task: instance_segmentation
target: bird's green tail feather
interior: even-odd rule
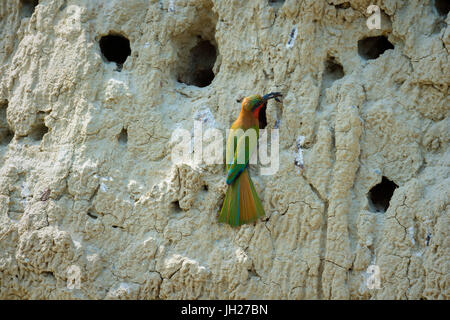
[[[233,226],[237,226],[254,221],[265,215],[263,207],[254,187],[252,180],[248,174],[248,170],[246,169],[229,185],[222,208],[219,215],[219,222],[227,223]]]

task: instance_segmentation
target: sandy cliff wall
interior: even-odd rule
[[[59,0],[0,0],[0,299],[40,298],[207,299],[211,298],[338,299],[449,299],[449,135],[450,32],[447,1],[344,0],[250,0],[129,0],[125,1]],[[203,121],[204,126],[226,130],[237,116],[239,96],[280,90],[284,95],[283,103],[270,102],[266,111],[267,129],[279,128],[280,168],[274,176],[261,175],[257,165],[250,170],[268,216],[255,224],[235,228],[217,223],[216,215],[226,192],[224,165],[173,165],[171,136],[176,127],[193,131],[194,120]],[[372,3],[380,6],[380,29],[368,29],[366,8]],[[380,289],[366,285],[379,271]]]

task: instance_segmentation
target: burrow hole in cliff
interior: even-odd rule
[[[128,141],[128,134],[126,129],[124,128],[123,128],[118,136],[118,141],[120,145],[126,145]]]
[[[259,123],[259,129],[265,129],[267,125],[267,117],[266,113],[267,109],[267,104],[265,104],[260,110],[259,115],[258,113]]]
[[[20,0],[20,13],[22,18],[29,17],[31,17],[34,12],[35,8],[39,3],[39,0]]]
[[[47,113],[43,112],[39,112],[37,116],[37,119],[35,123],[32,127],[30,132],[28,136],[31,137],[32,140],[36,142],[40,142],[43,138],[45,134],[49,131],[48,127],[46,126],[44,122],[44,118]]]
[[[450,1],[448,0],[434,0],[434,5],[439,15],[443,16],[447,16],[449,12],[450,8]]]
[[[390,204],[390,201],[396,188],[398,188],[398,185],[394,183],[394,182],[383,176],[381,182],[373,187],[369,192],[368,196],[369,200],[369,209],[373,212],[386,212]]]
[[[11,130],[7,121],[7,113],[8,101],[3,101],[5,102],[0,102],[0,146],[4,146],[8,145],[11,141],[13,139],[14,135],[13,131]]]
[[[327,88],[331,87],[332,83],[337,80],[343,78],[345,74],[342,65],[337,61],[335,57],[331,56],[328,56],[327,60],[325,62],[325,67],[322,79],[323,79],[323,88]]]
[[[213,3],[209,1],[202,7],[197,9],[196,15],[197,19],[189,27],[185,32],[176,36],[173,40],[177,53],[177,60],[174,71],[176,80],[181,83],[202,88],[210,85],[219,71],[220,67],[220,61],[218,61],[218,47],[215,38],[216,25],[218,17],[212,9]]]
[[[121,71],[124,64],[127,58],[131,54],[130,41],[125,37],[121,35],[111,33],[108,35],[100,37],[99,43],[103,58],[108,62],[115,62],[117,66],[117,71]]]
[[[280,7],[284,4],[285,0],[268,0],[269,5],[273,7],[279,8]]]
[[[200,35],[197,43],[191,50],[190,48],[188,66],[182,69],[178,76],[178,82],[199,87],[205,87],[211,84],[215,76],[213,69],[217,56],[216,48],[209,40],[203,40]]]
[[[183,210],[181,208],[178,200],[171,202],[170,206],[168,207],[170,207],[170,211],[175,214],[181,213]]]
[[[367,60],[376,59],[387,50],[394,49],[394,45],[388,40],[386,36],[378,36],[374,37],[368,37],[358,41],[358,52],[361,57]]]

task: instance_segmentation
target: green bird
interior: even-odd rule
[[[229,186],[218,218],[219,222],[227,223],[233,226],[239,226],[243,224],[252,222],[265,215],[264,209],[258,196],[248,171],[249,160],[252,153],[256,148],[259,135],[259,112],[266,107],[267,101],[273,98],[279,102],[281,101],[277,98],[283,96],[278,92],[272,92],[263,96],[257,95],[252,95],[243,99],[239,116],[231,127],[230,133],[227,141],[226,152],[227,155],[226,166],[227,173],[226,182]]]

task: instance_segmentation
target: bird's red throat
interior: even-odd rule
[[[259,113],[263,105],[262,103],[261,105],[260,105],[254,110],[252,112],[254,116],[254,117],[258,119],[259,117]]]

